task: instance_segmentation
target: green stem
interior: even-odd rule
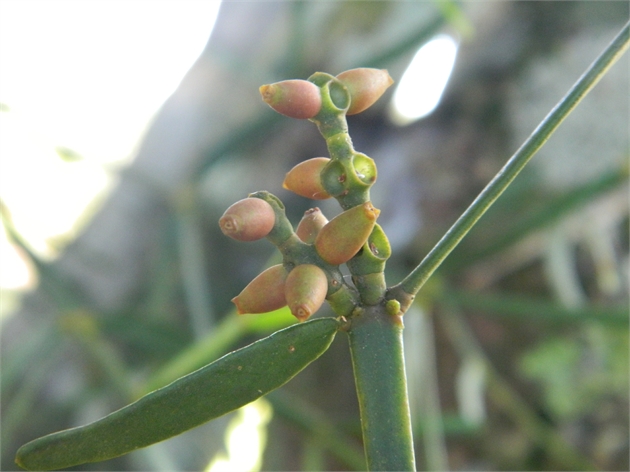
[[[591,65],[562,100],[555,107],[505,165],[424,259],[408,276],[390,290],[389,298],[396,298],[400,300],[405,311],[412,298],[444,260],[508,186],[564,120],[621,56],[630,45],[630,23],[627,23],[617,36]]]
[[[364,446],[368,470],[393,471],[402,471],[415,470],[415,461],[404,362],[402,335],[402,322],[400,317],[388,315],[383,306],[368,306],[361,315],[353,317],[351,326],[348,332],[361,418]]]

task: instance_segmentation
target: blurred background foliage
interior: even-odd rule
[[[83,213],[77,234],[57,239],[56,257],[46,257],[21,230],[7,198],[1,212],[7,236],[28,263],[36,283],[28,290],[2,289],[2,470],[14,470],[13,457],[18,445],[43,434],[91,421],[235,348],[294,322],[285,310],[262,316],[236,317],[229,301],[276,256],[265,241],[243,245],[221,235],[216,221],[228,205],[261,188],[282,197],[293,222],[313,204],[280,188],[284,173],[303,159],[326,155],[325,145],[312,124],[278,116],[259,100],[259,85],[289,78],[305,78],[318,69],[334,74],[358,66],[386,68],[397,82],[420,46],[439,33],[451,34],[459,44],[454,70],[438,108],[427,117],[401,127],[389,118],[390,91],[373,108],[348,120],[355,147],[376,159],[380,174],[372,196],[395,252],[386,270],[391,285],[414,267],[622,26],[629,16],[628,2],[223,2],[206,48],[151,120],[127,162],[108,171],[114,182]],[[433,470],[628,470],[628,127],[628,57],[615,66],[428,283],[406,316],[406,355],[419,467]],[[329,351],[294,380],[256,406],[228,416],[173,439],[109,462],[81,467],[86,470],[202,470],[214,462],[213,470],[357,470],[364,467],[357,407],[346,339],[340,335]],[[19,182],[33,201],[49,199],[37,186],[38,167]],[[57,142],[58,155],[66,169],[87,158]],[[224,463],[215,458],[251,455],[252,463]],[[339,211],[333,202],[316,202],[330,219]],[[58,185],[60,192],[79,184],[71,179]],[[11,103],[3,105],[2,114],[11,113]],[[143,5],[150,18],[152,3]]]

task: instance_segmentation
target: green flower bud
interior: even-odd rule
[[[236,240],[243,241],[254,241],[262,238],[268,235],[273,228],[275,223],[275,212],[269,203],[259,198],[246,198],[235,203],[227,209],[219,221],[222,232],[226,235]]]
[[[231,300],[236,305],[238,314],[257,313],[265,313],[282,308],[287,304],[285,297],[285,281],[287,277],[287,273],[282,264],[278,264],[267,269],[260,274],[249,283],[238,296]]]
[[[321,229],[315,240],[314,245],[317,252],[325,261],[332,265],[339,265],[348,261],[358,252],[365,243],[373,229],[380,210],[374,208],[370,201],[345,211],[334,218]]]
[[[292,314],[301,322],[306,320],[321,307],[325,299],[328,289],[328,283],[326,275],[320,267],[310,264],[302,264],[295,267],[289,274],[286,279],[285,286],[285,297]]]
[[[401,305],[399,301],[394,299],[392,300],[388,300],[386,303],[385,307],[386,311],[389,315],[394,316],[399,314],[401,310]]]
[[[321,157],[305,160],[292,168],[286,175],[283,185],[284,188],[304,197],[312,199],[319,200],[330,198],[331,196],[323,187],[320,175],[324,167],[330,162],[330,158]]]
[[[302,219],[298,225],[296,231],[297,236],[304,242],[308,244],[312,244],[320,230],[329,222],[317,206],[306,211]]]
[[[283,81],[268,85],[261,86],[259,90],[264,101],[277,112],[290,117],[300,119],[308,119],[314,117],[320,110],[322,101],[320,89],[314,83],[304,80],[294,79]]]
[[[393,84],[393,80],[389,75],[387,70],[382,70],[370,68],[356,68],[340,73],[337,77],[347,88],[351,97],[351,103],[346,115],[351,115],[359,113],[368,108],[378,100],[389,86]]]

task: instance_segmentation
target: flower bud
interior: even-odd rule
[[[267,269],[260,274],[249,283],[238,296],[231,300],[236,305],[238,314],[255,313],[266,313],[283,307],[287,304],[285,297],[285,281],[288,274],[282,264],[278,264]]]
[[[300,322],[303,322],[319,309],[325,300],[328,288],[328,283],[326,275],[320,267],[310,264],[302,264],[295,267],[289,274],[286,279],[285,286],[285,298],[291,312]]]
[[[300,119],[308,119],[314,117],[320,110],[322,101],[320,89],[314,83],[304,80],[295,79],[283,81],[268,85],[264,85],[259,88],[261,94],[264,101],[277,112],[290,117]]]
[[[320,230],[315,240],[314,245],[317,252],[325,261],[332,265],[339,265],[348,261],[358,252],[365,243],[370,235],[380,211],[372,206],[370,201],[343,212],[334,218]]]
[[[387,70],[382,70],[371,68],[356,68],[340,73],[337,77],[346,87],[350,93],[351,103],[346,115],[351,115],[359,113],[368,108],[377,101],[389,86],[393,84],[393,80],[389,75]]]
[[[308,244],[312,244],[320,230],[329,222],[317,206],[306,211],[302,219],[298,225],[296,231],[297,236],[304,242]]]
[[[394,316],[399,314],[401,310],[401,305],[399,301],[394,299],[387,301],[385,307],[386,311],[389,315]]]
[[[331,196],[323,187],[320,175],[322,170],[331,159],[323,157],[317,157],[304,161],[292,168],[286,175],[283,185],[284,188],[304,197],[312,199],[319,200],[330,198]]]
[[[243,241],[254,241],[262,238],[268,235],[273,228],[275,223],[275,214],[273,209],[269,203],[259,198],[246,198],[235,203],[227,209],[219,221],[222,232],[226,235],[236,240]]]

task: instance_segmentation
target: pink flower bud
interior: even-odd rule
[[[328,223],[328,221],[319,208],[315,207],[306,211],[302,219],[298,225],[296,231],[297,236],[304,242],[308,244],[312,244],[320,230]]]
[[[303,264],[295,267],[289,274],[286,279],[285,286],[285,295],[287,303],[293,315],[301,322],[303,322],[319,309],[325,300],[328,288],[328,283],[327,278],[324,272],[320,267],[310,264]]]
[[[314,83],[304,80],[295,79],[283,81],[268,85],[264,85],[259,88],[261,94],[264,101],[277,112],[290,117],[300,119],[308,119],[314,117],[320,110],[322,101],[320,89]]]
[[[227,209],[219,221],[222,232],[226,235],[236,240],[243,241],[254,241],[267,236],[274,226],[275,220],[275,214],[273,209],[270,204],[259,198],[246,198],[235,203]]]
[[[286,175],[283,185],[285,189],[290,190],[299,195],[308,198],[318,200],[326,199],[331,197],[326,191],[322,184],[320,175],[322,170],[331,159],[323,157],[317,157],[304,161],[292,168]]]
[[[356,68],[340,73],[337,77],[346,87],[350,93],[351,103],[346,115],[351,115],[359,113],[368,108],[378,100],[389,86],[393,84],[393,80],[389,75],[387,70],[382,70],[371,68]]]
[[[339,265],[348,261],[358,252],[368,239],[381,210],[374,208],[370,201],[343,212],[334,218],[321,229],[315,240],[314,245],[317,252],[325,261],[332,265]]]
[[[236,305],[238,314],[254,313],[266,313],[283,307],[287,304],[285,297],[285,282],[287,273],[282,264],[278,264],[267,269],[260,274],[249,283],[238,296],[231,300]]]

